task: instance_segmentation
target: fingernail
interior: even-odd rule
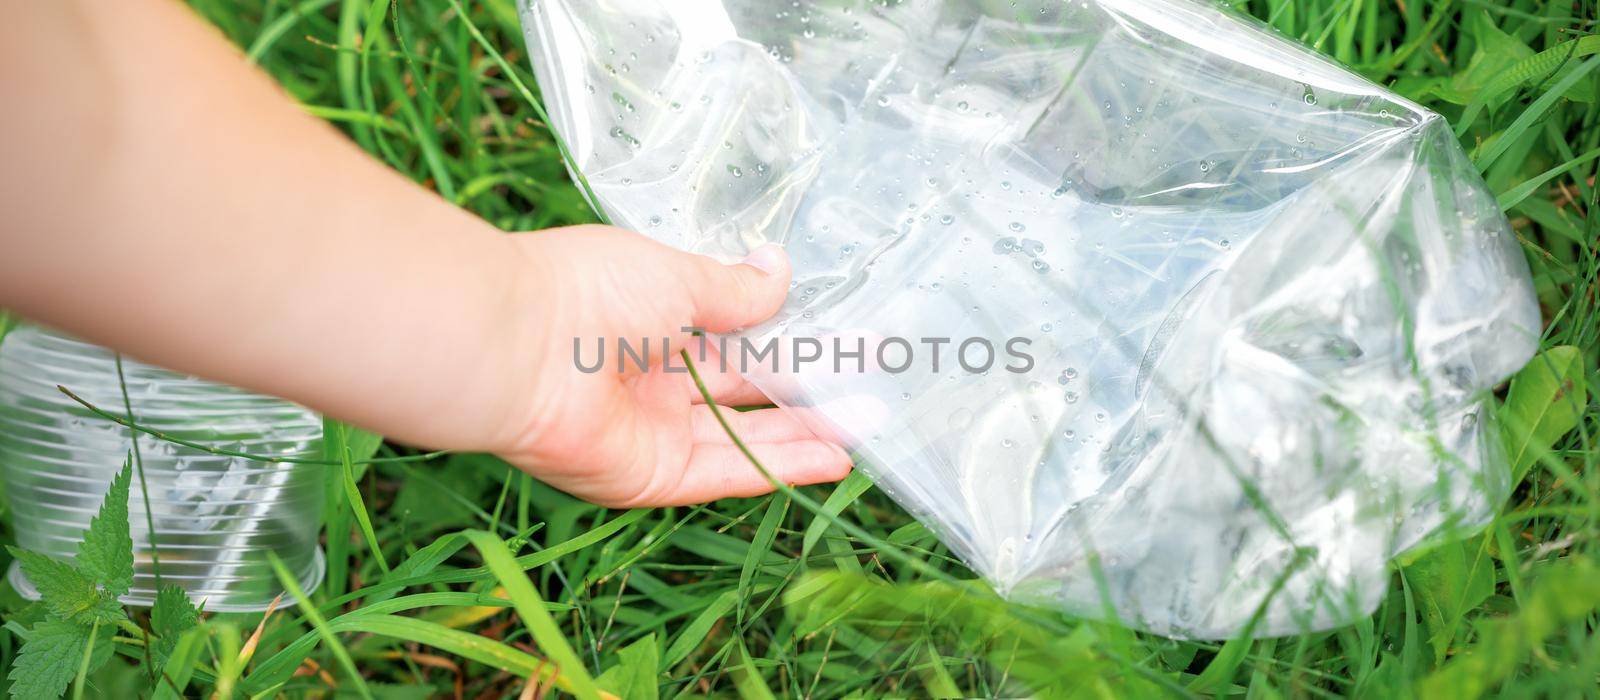
[[[768,243],[759,247],[747,255],[740,263],[754,267],[767,274],[772,274],[782,269],[787,264],[787,257],[782,247],[776,244]]]

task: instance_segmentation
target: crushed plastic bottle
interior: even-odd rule
[[[1386,561],[1443,529],[1483,524],[1509,488],[1486,397],[1533,354],[1540,322],[1526,264],[1497,205],[1441,117],[1245,20],[1188,0],[960,1],[777,3],[754,0],[538,0],[520,8],[549,116],[598,205],[614,222],[686,250],[733,260],[765,241],[785,243],[795,268],[795,291],[774,321],[741,333],[742,339],[1027,338],[1028,372],[966,370],[945,344],[938,371],[923,357],[908,371],[839,371],[825,362],[748,373],[770,397],[866,457],[861,468],[1004,594],[1098,618],[1107,599],[1122,622],[1175,637],[1230,637],[1260,611],[1257,635],[1325,629],[1371,613],[1386,588]]]
[[[264,611],[283,590],[266,555],[276,554],[309,592],[320,583],[326,566],[318,543],[325,485],[320,465],[273,462],[213,454],[142,434],[137,438],[147,489],[134,477],[127,509],[136,565],[133,584],[123,603],[151,606],[160,585],[177,585],[212,612]],[[70,560],[113,479],[131,456],[130,430],[92,412],[57,389],[62,386],[104,411],[124,415],[123,391],[113,352],[41,327],[23,326],[6,335],[0,347],[0,464],[17,544],[23,549]],[[178,374],[131,360],[123,360],[123,374],[135,422],[170,436],[242,454],[291,458],[320,458],[322,430],[319,416],[293,403]],[[36,599],[39,593],[17,565],[8,577],[22,595]],[[151,554],[148,521],[155,522],[156,557]]]

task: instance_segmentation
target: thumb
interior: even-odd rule
[[[780,309],[787,295],[791,274],[787,256],[782,247],[775,244],[765,244],[753,251],[738,264],[727,265],[705,256],[683,253],[681,275],[686,284],[693,309],[691,323],[710,332],[723,333],[754,325],[769,318]]]

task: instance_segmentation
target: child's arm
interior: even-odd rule
[[[0,28],[0,237],[0,305],[152,362],[289,398],[395,438],[433,447],[495,451],[557,486],[607,504],[683,503],[766,491],[766,483],[720,432],[683,374],[581,374],[572,365],[572,338],[671,336],[681,347],[688,324],[723,331],[759,321],[779,308],[790,277],[782,252],[763,248],[748,265],[724,266],[616,229],[594,226],[508,237],[368,158],[332,128],[304,113],[188,9],[170,0],[120,0],[116,2],[33,2],[18,4]],[[816,439],[794,420],[772,409],[734,415],[778,477],[797,484],[839,478],[850,464],[842,450]],[[760,402],[759,394],[735,377],[715,377],[715,389],[730,402]]]

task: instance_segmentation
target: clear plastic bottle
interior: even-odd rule
[[[163,585],[179,585],[210,611],[263,610],[282,589],[266,557],[270,551],[282,559],[307,591],[318,585],[325,569],[318,539],[324,494],[323,467],[216,455],[143,434],[138,439]],[[70,559],[110,483],[133,449],[130,430],[92,412],[56,388],[65,387],[102,410],[119,415],[126,413],[113,352],[38,326],[23,326],[6,335],[0,349],[0,466],[19,547]],[[321,454],[322,424],[318,415],[293,403],[186,376],[124,358],[123,373],[135,423],[178,438],[233,452],[282,457],[317,457]],[[150,605],[157,589],[144,495],[136,472],[130,491],[129,508],[136,577],[124,603]],[[37,592],[14,565],[9,580],[27,597]]]

